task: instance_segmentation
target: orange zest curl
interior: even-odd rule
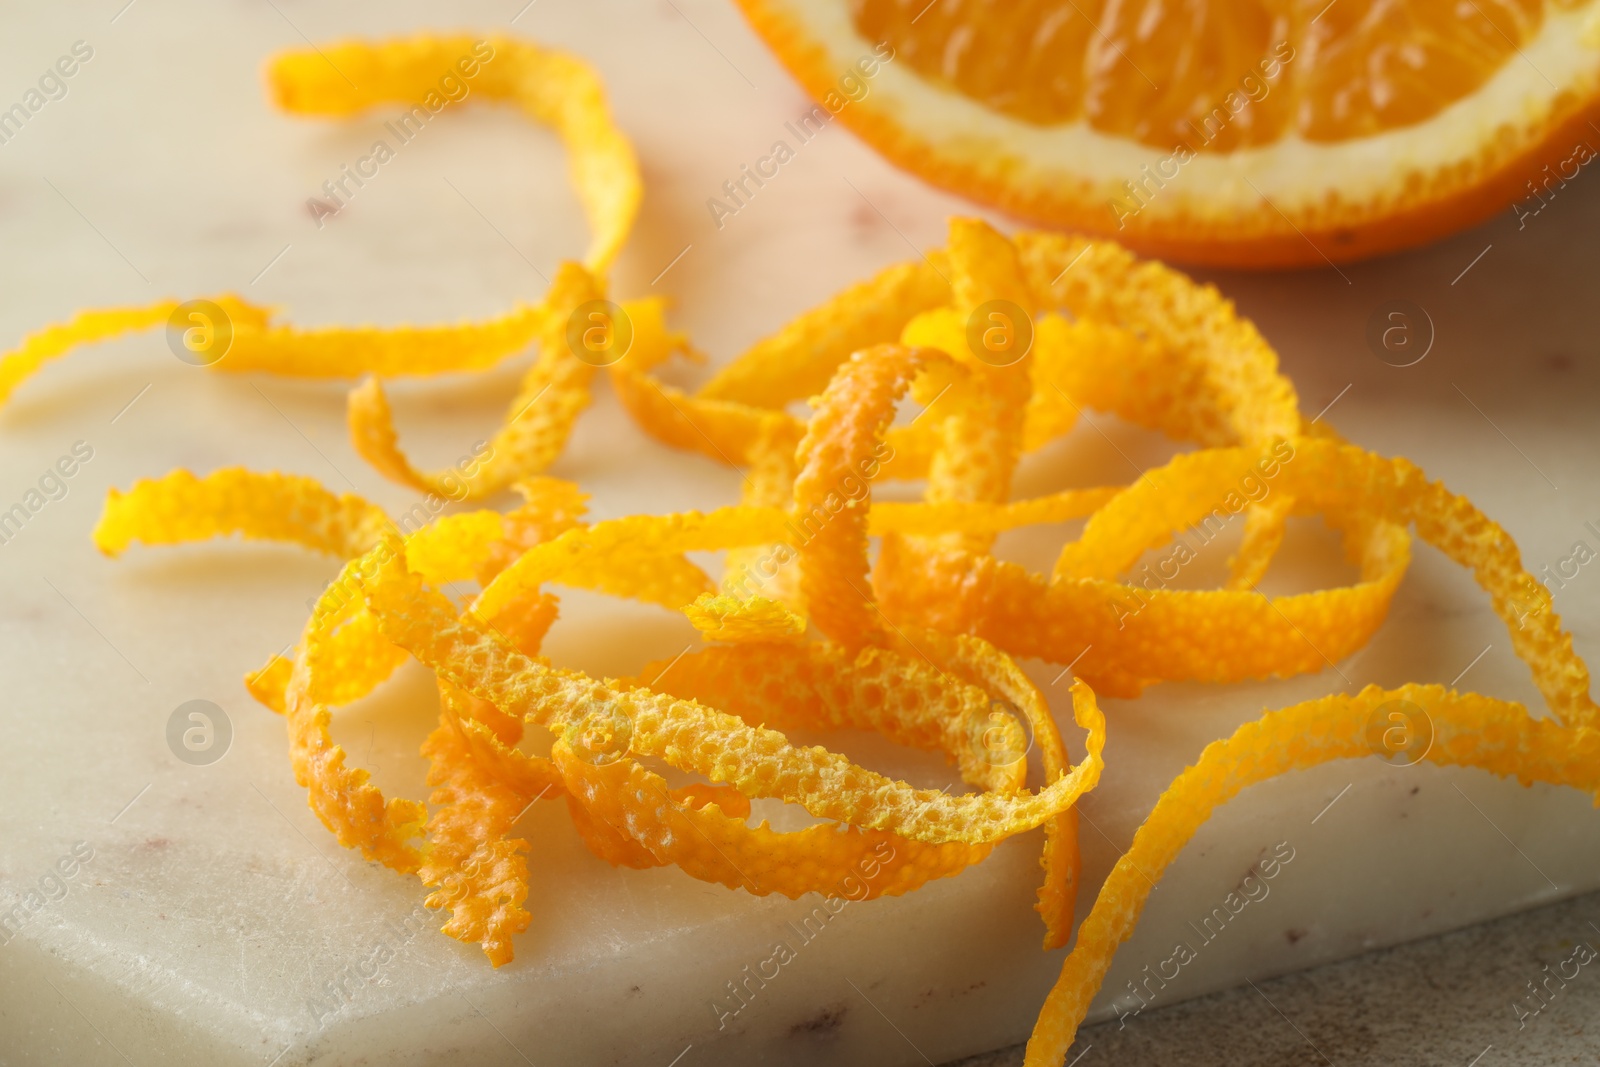
[[[356,449],[388,478],[426,490],[436,490],[443,477],[416,471],[399,450],[389,406],[377,378],[485,370],[537,343],[539,352],[484,463],[462,476],[465,489],[445,496],[478,500],[546,469],[563,445],[579,412],[587,405],[594,368],[568,339],[568,320],[586,303],[603,297],[604,275],[632,230],[643,188],[633,148],[612,120],[597,74],[577,58],[515,39],[425,36],[381,42],[357,41],[284,53],[270,63],[265,74],[275,103],[292,114],[343,117],[391,101],[434,115],[449,103],[438,87],[442,77],[466,88],[466,97],[511,103],[531,119],[554,129],[570,152],[572,178],[593,237],[582,263],[563,263],[545,298],[487,322],[432,326],[302,328],[273,323],[274,311],[229,293],[189,304],[169,299],[146,307],[88,311],[25,338],[19,347],[0,356],[0,403],[45,363],[79,346],[166,324],[171,345],[188,347],[185,360],[228,373],[263,372],[305,378],[373,377],[349,394],[349,423]],[[622,311],[641,350],[672,343],[662,327],[659,300],[631,303]]]

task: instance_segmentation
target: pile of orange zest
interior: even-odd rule
[[[834,885],[866,851],[894,839],[878,893],[899,893],[980,859],[996,841],[1060,814],[1098,779],[1104,724],[1086,686],[1074,692],[1076,715],[1088,735],[1088,759],[1036,794],[1015,793],[1025,771],[1018,728],[1008,738],[1014,756],[991,767],[971,757],[975,717],[988,706],[983,690],[967,685],[963,715],[928,700],[964,673],[988,683],[1028,713],[1051,761],[1064,771],[1064,754],[1041,696],[1011,664],[981,641],[925,635],[926,646],[950,657],[932,670],[894,649],[866,649],[853,659],[833,645],[809,646],[800,658],[788,640],[711,649],[668,664],[678,685],[728,674],[695,670],[699,655],[718,665],[731,655],[766,679],[760,688],[741,687],[746,719],[646,685],[604,682],[544,665],[504,638],[503,614],[546,581],[582,572],[627,553],[674,553],[763,536],[763,514],[728,508],[713,515],[641,516],[574,530],[533,548],[491,581],[464,616],[407,569],[398,545],[374,550],[361,574],[368,601],[386,636],[438,672],[442,680],[557,736],[552,758],[561,774],[581,834],[602,857],[635,867],[674,862],[691,875],[760,893],[796,895]],[[793,721],[798,714],[807,725],[873,728],[902,743],[949,751],[970,783],[1002,791],[956,798],[890,781],[821,748],[795,749],[780,732],[749,722]],[[651,757],[714,782],[729,782],[744,798],[778,797],[843,825],[782,834],[744,826],[744,803],[734,812],[713,794],[674,795],[637,757]],[[1075,838],[1058,864],[1066,873],[1047,880],[1049,906],[1068,909],[1076,865]],[[608,740],[623,732],[626,742],[603,759],[573,757],[597,730]],[[858,712],[846,722],[818,716],[819,705]],[[528,759],[508,749],[501,756],[515,765]]]
[[[1023,786],[1025,734],[1016,719],[994,713],[993,693],[1023,713],[1057,777],[1067,771],[1064,750],[1042,697],[1010,662],[977,639],[922,635],[915,650],[866,649],[854,659],[830,645],[805,644],[806,657],[794,659],[795,616],[785,608],[711,596],[707,577],[680,555],[687,549],[774,536],[784,515],[774,510],[732,508],[710,516],[635,517],[584,527],[577,491],[550,480],[522,487],[529,503],[509,516],[485,510],[444,516],[404,538],[378,509],[354,496],[334,496],[309,479],[224,469],[202,479],[182,471],[112,494],[95,535],[102,550],[117,554],[135,541],[161,545],[229,534],[298,544],[339,556],[372,546],[322,592],[293,661],[280,657],[252,678],[252,690],[288,715],[294,769],[316,812],[344,844],[401,871],[417,871],[435,891],[428,901],[453,910],[445,932],[481,943],[496,964],[510,960],[510,937],[527,926],[525,844],[505,837],[511,819],[539,796],[566,793],[581,836],[602,858],[638,867],[673,862],[697,877],[793,896],[834,887],[868,851],[886,857],[871,894],[898,894],[981,860],[999,838],[1044,820],[1037,810],[1023,813],[1021,823],[956,836],[924,827],[909,834],[892,821],[850,829],[851,810],[835,811],[848,828],[820,827],[789,834],[743,826],[749,803],[738,789],[712,785],[659,791],[666,808],[621,812],[630,802],[594,792],[595,780],[619,781],[622,773],[573,762],[559,744],[550,762],[519,754],[520,721],[471,696],[460,678],[441,679],[441,727],[426,741],[435,816],[416,801],[386,798],[331,738],[331,708],[369,693],[405,655],[380,633],[360,594],[371,573],[400,556],[434,583],[475,579],[488,584],[474,611],[494,610],[486,632],[507,649],[534,655],[554,613],[554,599],[537,588],[548,579],[744,619],[738,652],[748,669],[769,677],[802,668],[785,687],[763,686],[764,699],[742,709],[756,722],[794,719],[798,709],[812,708],[809,726],[875,728],[906,744],[948,753],[971,784],[1007,794]],[[1085,688],[1076,697],[1091,756],[1045,799],[1046,806],[1063,810],[1098,779],[1104,724]],[[1056,849],[1043,893],[1054,939],[1068,936],[1077,865],[1075,837]],[[941,796],[902,788],[900,804],[926,806],[940,824],[970,821],[942,811]],[[524,538],[541,538],[518,557],[507,551],[520,524]],[[697,658],[723,649],[684,657],[675,670],[693,680]],[[626,779],[635,786],[660,777],[640,766]],[[836,703],[832,718],[815,714],[824,693]],[[878,794],[878,776],[868,776],[859,788]],[[874,713],[861,720],[837,718],[849,710]],[[683,835],[683,819],[702,832]]]
[[[292,114],[343,117],[386,103],[399,103],[435,113],[447,106],[440,79],[467,88],[463,98],[507,102],[559,134],[570,155],[570,173],[593,237],[582,263],[563,263],[543,300],[485,322],[430,326],[297,327],[272,324],[273,310],[228,294],[211,297],[227,321],[204,323],[232,340],[216,359],[198,351],[198,361],[218,371],[268,373],[317,379],[376,375],[349,395],[351,437],[358,451],[389,478],[444,496],[443,485],[465,482],[464,499],[481,499],[546,469],[561,449],[579,412],[587,405],[594,366],[579,358],[568,341],[568,321],[581,304],[604,297],[604,275],[631,231],[643,190],[633,149],[611,118],[597,74],[576,57],[513,39],[423,36],[382,42],[350,42],[282,54],[267,67],[268,89],[279,106]],[[434,475],[416,470],[401,453],[379,378],[485,370],[537,342],[538,352],[484,463],[469,471]],[[182,302],[168,299],[146,307],[79,312],[69,323],[46,327],[0,357],[0,403],[45,363],[77,347],[167,323]],[[662,301],[651,299],[623,305],[633,324],[633,344],[643,349],[675,343],[662,326]]]
[[[1040,824],[1075,799],[1097,779],[1104,724],[1087,689],[1077,691],[1078,714],[1089,734],[1089,759],[1036,792],[952,797],[937,791],[916,789],[860,767],[828,750],[796,748],[778,731],[750,725],[735,716],[645,688],[627,688],[542,664],[514,647],[497,629],[498,614],[517,601],[541,569],[522,567],[531,557],[542,556],[556,570],[580,567],[567,535],[533,549],[492,581],[464,615],[408,568],[398,538],[389,537],[355,564],[369,608],[378,618],[383,634],[453,685],[556,733],[583,722],[592,713],[616,714],[628,723],[630,754],[659,758],[682,771],[733,784],[749,798],[772,797],[800,805],[813,816],[932,842],[990,843]],[[679,551],[686,545],[684,530],[721,532],[694,512],[678,515],[617,520],[591,528],[629,524],[631,538],[646,542],[641,551]],[[740,517],[737,509],[727,509],[715,517],[728,526]],[[615,543],[607,537],[595,539],[603,559]]]
[[[830,612],[858,610],[836,594],[874,584],[878,620],[863,622],[867,634],[891,621],[983,635],[1010,653],[1068,664],[1104,694],[1127,697],[1160,680],[1232,681],[1315,671],[1366,643],[1382,620],[1409,560],[1409,536],[1396,519],[1358,508],[1318,508],[1340,532],[1362,578],[1349,588],[1268,600],[1256,592],[1293,514],[1309,511],[1278,471],[1291,468],[1300,440],[1336,441],[1332,433],[1306,421],[1269,345],[1216,291],[1107,243],[1027,233],[1008,240],[980,221],[952,222],[950,247],[847,290],[751,349],[692,395],[652,378],[653,363],[627,361],[612,370],[619,394],[642,427],[667,443],[749,468],[745,502],[776,507],[801,473],[789,449],[819,426],[821,411],[804,421],[784,410],[827,374],[852,378],[855,353],[896,342],[944,354],[904,370],[902,384],[930,406],[908,425],[879,430],[872,455],[854,454],[880,478],[928,478],[922,505],[886,504],[872,532],[885,538],[874,576],[818,568]],[[1149,590],[1113,580],[1124,567],[1089,569],[1083,546],[1067,546],[1051,575],[1036,575],[987,552],[997,531],[1088,514],[1116,490],[1080,490],[1008,503],[1010,474],[1021,454],[1069,431],[1086,406],[1209,448],[1251,448],[1230,485],[1189,492],[1171,467],[1144,473],[1150,493],[1182,492],[1199,511],[1126,557],[1128,563],[1191,523],[1209,531],[1235,511],[1245,516],[1243,536],[1221,591]],[[999,299],[1032,319],[1033,345],[1011,361],[973,352],[967,330],[975,309]],[[759,590],[805,613],[810,595],[780,568],[770,589],[774,545],[731,555],[725,587]],[[840,467],[820,479],[793,519],[802,530],[826,527],[810,551],[823,552],[855,522],[838,523],[828,499],[851,473]],[[1269,638],[1255,650],[1234,648],[1229,626]],[[1267,491],[1255,500],[1238,491],[1241,482]],[[961,525],[937,535],[927,523]],[[1021,424],[1021,437],[992,429]]]
[[[973,370],[940,351],[886,344],[860,352],[836,369],[789,463],[773,463],[764,494],[792,481],[790,508],[748,503],[704,513],[627,517],[585,526],[581,493],[549,479],[523,485],[523,508],[446,515],[404,538],[373,506],[296,477],[223,470],[201,480],[182,471],[111,496],[95,538],[106,551],[232,533],[297,543],[352,560],[319,600],[284,689],[294,765],[317,813],[344,843],[434,886],[429,904],[452,909],[446,933],[480,943],[496,965],[511,959],[511,937],[528,926],[526,842],[509,837],[517,815],[538,798],[564,796],[580,838],[607,862],[639,868],[674,863],[693,876],[761,894],[824,890],[869,854],[887,858],[872,896],[904,892],[980,860],[999,839],[1044,824],[1046,945],[1067,943],[1078,863],[1073,804],[1099,777],[1105,725],[1083,680],[1072,691],[1089,758],[1070,769],[1046,704],[1010,658],[980,637],[986,628],[1048,646],[1060,618],[1105,618],[1132,588],[1114,581],[1138,556],[1192,523],[1267,455],[1277,454],[1278,489],[1295,511],[1322,513],[1345,532],[1363,577],[1357,586],[1272,600],[1236,590],[1152,592],[1121,638],[1100,634],[1135,683],[1175,673],[1150,661],[1178,658],[1228,676],[1316,669],[1307,632],[1325,635],[1341,654],[1375,628],[1409,553],[1408,526],[1476,574],[1559,721],[1539,724],[1517,706],[1422,686],[1328,698],[1269,716],[1210,749],[1156,808],[1083,927],[1036,1030],[1030,1062],[1059,1063],[1116,948],[1131,932],[1146,884],[1128,872],[1164,867],[1208,812],[1244,784],[1315,762],[1371,751],[1356,729],[1384,699],[1409,698],[1444,725],[1432,758],[1593,790],[1597,715],[1587,675],[1542,586],[1525,571],[1505,531],[1404,460],[1384,459],[1324,435],[1185,453],[1126,487],[1074,490],[1022,502],[958,500],[873,505],[869,476],[860,495],[839,498],[836,487],[882,446],[895,404],[923,373],[967,385]],[[589,586],[684,610],[713,644],[624,681],[604,682],[535,659],[556,607],[546,583]],[[440,675],[442,724],[426,743],[435,813],[415,801],[385,798],[329,736],[330,702],[368,693],[405,650]],[[955,798],[893,782],[822,749],[794,747],[782,729],[872,728],[903,744],[947,752],[979,794]],[[913,583],[886,563],[869,575],[867,547],[870,535],[934,545],[930,561],[966,560],[967,615],[946,631],[909,626],[886,615],[874,595],[891,584],[902,599],[937,587],[937,573]],[[715,592],[684,552],[784,545],[798,564],[793,601]],[[1009,528],[1089,513],[1049,580],[1012,574],[985,554],[985,540]],[[784,833],[746,825],[752,798],[781,798],[840,825]],[[965,448],[990,407],[953,402],[937,421],[940,450]],[[1046,766],[1046,787],[1019,793],[1024,762],[1013,757],[1024,737],[1019,719],[994,712],[996,698],[1028,721]],[[464,611],[428,586],[471,578],[483,589]],[[516,750],[526,725],[544,726],[555,738],[548,760]],[[650,761],[702,776],[710,783],[671,788]],[[830,519],[813,531],[795,523],[821,505]],[[829,640],[797,641],[808,620]]]

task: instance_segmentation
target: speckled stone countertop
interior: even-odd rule
[[[1402,1063],[1419,1067],[1549,1067],[1600,1064],[1600,958],[1600,894],[1590,894],[1533,911],[1272,980],[1266,980],[1149,1013],[1121,1028],[1114,1021],[1082,1029],[1073,1053],[1081,1067],[1143,1067],[1178,1063],[1196,1067],[1386,1067]],[[1020,1047],[967,1059],[947,1067],[1021,1067],[1024,1049]]]

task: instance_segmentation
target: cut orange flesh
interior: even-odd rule
[[[1197,151],[1219,151],[1272,142],[1292,131],[1312,141],[1340,141],[1416,124],[1481,88],[1543,25],[1542,0],[1485,0],[1454,5],[1377,0],[1323,0],[1307,5],[1186,1],[1169,13],[1159,0],[1026,0],[1000,8],[985,0],[850,0],[851,21],[867,40],[887,41],[914,70],[998,111],[1044,127],[1084,119],[1092,128],[1163,149],[1194,137],[1247,73],[1256,75],[1244,88],[1249,102],[1213,139],[1193,145]]]
[[[813,95],[894,162],[938,184],[1034,220],[1113,235],[1127,245],[1173,258],[1236,266],[1323,265],[1420,243],[1476,222],[1524,195],[1545,165],[1582,164],[1600,143],[1600,9],[1594,0],[985,0],[739,0],[757,30]]]

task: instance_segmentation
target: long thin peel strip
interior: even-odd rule
[[[464,693],[441,687],[441,724],[424,743],[422,753],[431,760],[427,783],[434,788],[429,800],[436,807],[427,825],[428,846],[417,873],[425,884],[437,887],[427,900],[429,907],[450,907],[452,915],[441,931],[461,941],[480,943],[492,964],[498,967],[513,958],[511,937],[527,928],[532,918],[523,905],[528,893],[527,841],[507,837],[514,822],[535,799],[500,780],[475,754],[462,720],[475,721],[461,705],[472,699]]]
[[[1333,760],[1373,755],[1365,730],[1372,714],[1387,701],[1403,700],[1422,708],[1432,722],[1435,740],[1425,758],[1437,764],[1475,767],[1528,784],[1536,781],[1571,786],[1593,795],[1600,806],[1600,732],[1584,727],[1566,728],[1553,721],[1534,719],[1519,705],[1433,686],[1408,685],[1391,691],[1370,686],[1354,696],[1338,694],[1269,713],[1240,727],[1229,739],[1214,742],[1164,792],[1104,882],[1038,1018],[1023,1060],[1028,1067],[1060,1067],[1120,944],[1130,937],[1153,885],[1215,809],[1249,785]]]
[[[312,478],[228,468],[201,477],[178,469],[159,479],[141,479],[125,492],[111,489],[92,538],[99,550],[115,557],[136,541],[152,545],[169,545],[235,534],[251,539],[294,543],[345,560],[360,554],[373,546],[390,522],[381,509],[352,494],[334,495]]]
[[[503,423],[490,440],[483,460],[466,470],[452,469],[430,474],[416,469],[400,449],[390,407],[378,379],[372,378],[349,394],[347,411],[352,444],[360,455],[388,478],[434,494],[447,494],[452,484],[464,485],[464,498],[479,501],[519,480],[542,473],[561,451],[578,416],[590,401],[589,385],[596,370],[566,347],[566,318],[581,305],[602,296],[597,280],[576,264],[567,263],[558,272],[547,298],[551,313],[542,319],[537,334],[539,354],[524,376]]]
[[[1012,662],[982,641],[922,632],[898,653],[868,647],[852,657],[833,645],[807,648],[716,648],[645,667],[641,673],[659,691],[713,705],[738,715],[747,722],[784,730],[856,728],[876,732],[908,746],[946,752],[957,764],[965,781],[991,789],[1020,788],[1027,748],[1014,712],[996,709],[996,696],[1026,719],[1049,781],[1065,773],[1070,763],[1044,698]],[[1056,814],[1047,825],[1039,908],[1047,923],[1046,948],[1060,947],[1070,935],[1078,866],[1075,815],[1069,811]],[[993,730],[1016,727],[1016,735],[995,737]]]
[[[859,352],[838,369],[820,400],[797,451],[793,504],[794,523],[807,534],[799,547],[801,592],[816,626],[832,639],[851,649],[887,643],[887,622],[872,598],[867,551],[867,515],[871,501],[871,482],[884,451],[884,438],[896,405],[918,375],[933,366],[948,371],[954,382],[966,379],[966,371],[937,350],[883,345]],[[967,405],[954,405],[951,417],[966,424]]]
[[[590,66],[572,55],[513,38],[426,35],[380,42],[350,41],[284,52],[271,62],[266,75],[276,103],[288,113],[345,117],[382,103],[395,102],[416,105],[435,115],[450,103],[439,82],[446,76],[467,89],[458,100],[476,95],[515,105],[534,121],[554,128],[568,149],[571,179],[594,237],[584,262],[594,271],[607,268],[625,241],[638,210],[643,189],[632,147],[613,123],[598,76]]]
[[[389,376],[483,370],[540,340],[541,356],[528,373],[489,459],[464,477],[458,471],[429,475],[414,469],[398,448],[387,402],[375,379],[350,395],[350,423],[357,449],[387,476],[427,491],[437,491],[453,477],[465,480],[468,499],[480,499],[546,468],[564,444],[574,420],[586,404],[593,369],[565,349],[567,318],[584,299],[597,299],[604,285],[592,282],[585,294],[564,275],[598,273],[609,267],[630,232],[643,192],[634,150],[612,120],[598,77],[589,66],[569,55],[508,38],[420,37],[377,42],[355,41],[283,53],[268,66],[269,90],[283,109],[300,114],[346,116],[388,101],[414,105],[398,121],[403,128],[419,127],[455,101],[478,97],[512,103],[536,121],[554,128],[568,148],[572,177],[593,236],[583,267],[567,264],[544,300],[486,322],[431,326],[298,328],[270,323],[272,312],[229,295],[216,298],[232,340],[211,368],[227,372],[263,371],[301,377],[348,378],[366,374]],[[71,323],[39,331],[0,359],[0,403],[46,362],[80,345],[162,324],[181,306],[170,299],[144,308],[81,312]],[[649,304],[634,307],[641,347],[657,342],[663,333]],[[320,210],[335,215],[359,177],[346,173]]]
[[[323,593],[301,640],[302,655],[292,669],[284,694],[292,766],[298,783],[306,788],[310,807],[346,848],[358,848],[364,856],[406,874],[417,870],[423,858],[412,842],[423,833],[429,816],[422,802],[400,798],[386,799],[380,789],[371,783],[369,771],[347,765],[347,753],[331,739],[331,707],[314,696],[317,674],[357,669],[358,661],[343,649],[326,647],[327,621],[338,613],[337,590],[356,577],[358,566],[369,557],[363,556],[346,564],[338,580]]]
[[[147,329],[165,322],[178,306],[177,301],[164,301],[150,306],[81,311],[68,322],[45,327],[25,337],[17,348],[0,355],[0,404],[4,403],[19,385],[48,362],[61,357],[76,347]]]
[[[778,832],[764,821],[753,828],[716,806],[671,797],[663,779],[632,759],[599,766],[574,757],[566,740],[556,741],[553,758],[566,775],[567,788],[591,818],[647,853],[657,864],[671,863],[693,877],[759,895],[778,894],[795,899],[823,888],[839,886],[860,871],[864,860],[877,856],[881,870],[854,899],[901,895],[937,878],[954,875],[989,855],[994,843],[912,842],[886,831],[823,823],[797,831]]]

